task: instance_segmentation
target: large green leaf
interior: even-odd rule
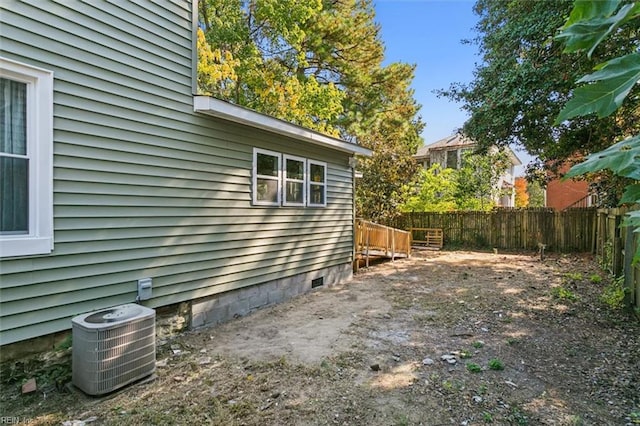
[[[640,53],[632,53],[609,61],[597,71],[582,78],[577,82],[584,83],[590,83],[576,89],[572,98],[561,111],[556,120],[557,124],[574,117],[596,113],[600,118],[608,116],[616,110],[622,103],[635,84],[640,80]]]
[[[622,197],[620,200],[620,204],[640,203],[640,182],[635,184],[631,184],[626,186]]]
[[[601,2],[589,2],[594,4],[588,6],[582,2],[575,5],[578,9],[574,17],[575,7],[567,24],[570,22],[573,24],[563,27],[563,31],[555,37],[565,41],[565,46],[564,52],[574,52],[583,50],[587,50],[587,56],[590,57],[595,49],[605,37],[621,25],[626,22],[637,17],[640,13],[640,4],[633,3],[622,6],[616,15],[610,16],[619,2],[609,0]]]
[[[637,135],[619,142],[602,151],[591,155],[583,162],[573,166],[565,176],[565,178],[569,178],[605,169],[609,169],[618,175],[636,180],[640,180],[640,135]]]
[[[588,0],[575,0],[571,13],[567,21],[563,27],[563,29],[567,28],[577,22],[584,20],[589,20],[595,18],[609,17],[617,9],[620,4],[621,0],[602,0],[598,1]]]

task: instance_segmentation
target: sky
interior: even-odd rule
[[[472,81],[475,64],[480,62],[477,44],[462,44],[462,39],[474,39],[477,35],[473,29],[479,17],[473,13],[474,0],[374,0],[376,20],[381,25],[381,34],[385,47],[385,63],[402,62],[417,65],[412,87],[415,91],[414,97],[421,106],[420,114],[426,126],[422,134],[425,144],[431,143],[453,134],[462,126],[468,117],[467,113],[461,109],[461,105],[446,98],[438,98],[434,91],[440,89],[447,89],[453,83],[468,83]],[[531,158],[521,151],[514,151],[525,165]],[[523,165],[516,170],[517,175],[523,174]]]

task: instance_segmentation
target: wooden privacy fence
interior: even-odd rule
[[[627,290],[626,295],[628,303],[636,309],[640,311],[640,265],[633,265],[633,258],[639,235],[630,227],[621,227],[624,217],[628,209],[618,208],[598,209],[596,225],[597,232],[595,253],[601,266],[615,276],[624,276],[624,285]]]
[[[383,225],[360,219],[356,219],[355,234],[355,250],[357,258],[365,257],[368,263],[369,256],[381,256],[390,258],[409,257],[411,250],[411,235],[409,232]]]
[[[637,233],[634,233],[631,227],[627,227],[625,230],[624,235],[626,235],[623,252],[623,271],[625,279],[624,281],[627,291],[626,295],[627,301],[635,310],[637,316],[640,318],[640,264],[633,265],[633,258],[637,241],[639,237]]]
[[[612,274],[616,276],[620,275],[623,269],[624,259],[624,247],[626,238],[626,234],[620,226],[628,209],[614,208],[609,209],[598,209],[596,220],[596,231],[595,252],[603,269],[607,270]]]
[[[562,252],[592,252],[594,248],[596,213],[596,208],[578,208],[561,211],[545,208],[526,209],[498,209],[488,212],[477,212],[473,211],[440,213],[434,212],[415,212],[402,214],[393,224],[397,228],[403,229],[420,228],[439,228],[443,230],[444,244],[452,246],[483,247],[488,248],[538,250],[540,244],[544,244],[547,250]]]

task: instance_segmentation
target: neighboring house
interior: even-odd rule
[[[570,207],[590,207],[594,205],[594,197],[589,190],[589,185],[587,181],[570,179],[563,180],[554,174],[551,180],[547,183],[546,192],[546,206],[559,210],[564,210]],[[563,175],[567,173],[570,167],[570,164],[563,164],[559,170],[559,174]]]
[[[462,157],[464,152],[473,150],[475,146],[475,142],[458,134],[456,134],[422,147],[417,152],[414,157],[426,170],[435,164],[439,164],[444,168],[460,169],[462,162]],[[497,205],[503,207],[515,207],[515,193],[514,189],[515,178],[514,167],[522,164],[512,149],[506,148],[511,165],[500,178],[497,187],[509,193],[495,200]]]
[[[330,285],[352,276],[354,216],[352,156],[372,154],[368,149],[230,104],[195,94],[195,34],[197,14],[190,0],[126,2],[20,2],[9,0],[0,3],[0,87],[2,110],[0,217],[0,344],[5,345],[70,329],[72,316],[137,300],[137,280],[152,277],[152,298],[141,303],[150,307],[188,305],[191,326],[220,322],[306,291],[317,285]]]

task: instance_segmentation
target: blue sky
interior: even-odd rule
[[[381,32],[385,47],[385,63],[402,62],[417,65],[413,87],[417,101],[422,105],[421,114],[423,119],[427,124],[422,136],[427,144],[453,134],[457,128],[461,127],[468,115],[461,110],[459,105],[446,98],[439,98],[432,92],[437,89],[447,89],[451,83],[458,82],[469,83],[473,78],[474,65],[479,59],[476,45],[461,44],[462,38],[471,38],[475,35],[472,30],[478,17],[471,11],[475,2],[468,0],[375,0],[376,20],[381,26]]]
[[[422,134],[426,145],[453,134],[469,117],[458,104],[446,98],[438,98],[432,91],[439,89],[447,89],[451,83],[470,83],[473,79],[473,72],[476,63],[480,62],[477,45],[471,44],[461,44],[462,39],[472,39],[477,35],[473,29],[479,17],[473,13],[474,0],[374,0],[377,21],[381,26],[382,39],[385,45],[385,63],[402,62],[417,65],[413,86],[416,100],[422,105],[420,114],[427,125]],[[529,157],[522,152],[515,151],[523,163],[529,162]],[[517,173],[521,173],[522,167],[519,167]]]

